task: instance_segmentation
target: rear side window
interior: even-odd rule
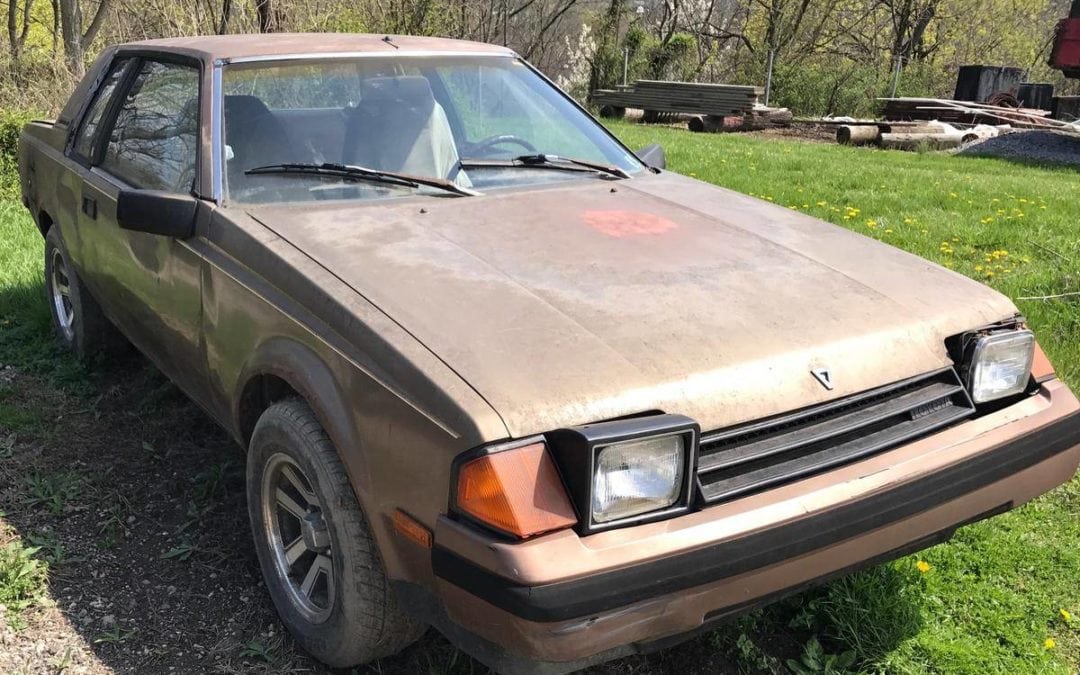
[[[118,111],[101,164],[102,168],[135,187],[187,193],[193,188],[198,140],[198,115],[199,73],[196,68],[172,63],[144,61]]]
[[[104,113],[129,60],[123,59],[115,62],[102,82],[92,103],[83,119],[82,125],[75,138],[74,149],[77,154],[90,160],[93,147],[94,138],[101,123]]]

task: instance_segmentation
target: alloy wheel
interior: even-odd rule
[[[74,308],[71,298],[71,280],[62,253],[55,248],[52,252],[51,271],[49,278],[49,289],[59,327],[65,339],[70,342],[74,337]]]
[[[310,622],[319,623],[327,619],[333,608],[335,593],[335,577],[331,539],[321,504],[314,489],[315,485],[294,460],[285,454],[279,453],[270,457],[263,473],[261,512],[275,571],[297,610]]]

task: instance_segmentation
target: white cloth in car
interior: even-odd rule
[[[434,100],[428,80],[421,76],[391,76],[366,79],[361,88],[361,101],[351,115],[346,136],[345,162],[376,169],[452,179],[460,185],[470,186],[468,178],[459,168],[459,158],[452,130],[443,107]]]

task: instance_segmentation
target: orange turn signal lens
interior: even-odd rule
[[[551,531],[573,526],[578,521],[555,466],[542,441],[518,448],[494,453],[472,460],[461,466],[458,473],[456,492],[457,507],[467,515],[498,530],[523,539]]]
[[[430,549],[432,546],[432,532],[414,518],[400,509],[396,509],[392,514],[392,521],[394,526],[398,533],[422,547]]]
[[[1034,347],[1034,352],[1031,373],[1036,382],[1041,383],[1049,380],[1055,377],[1054,367],[1036,340]]]

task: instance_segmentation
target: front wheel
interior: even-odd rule
[[[262,414],[253,433],[247,464],[248,509],[259,561],[270,595],[285,626],[304,649],[324,663],[336,667],[351,667],[394,654],[418,639],[426,628],[407,617],[397,605],[368,526],[334,446],[307,404],[298,398],[275,403]]]

